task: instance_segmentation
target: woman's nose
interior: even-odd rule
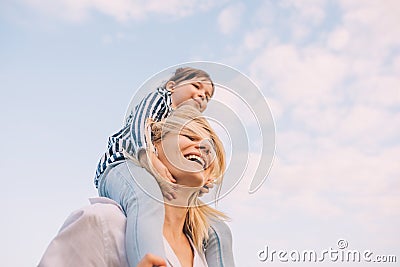
[[[199,142],[197,147],[202,151],[200,152],[206,154],[204,155],[209,155],[213,150],[212,145],[209,139],[204,139]]]
[[[198,94],[198,95],[203,101],[205,98],[205,91],[204,90],[200,90]]]
[[[206,146],[201,146],[203,145],[199,146],[199,148],[201,151],[203,153],[207,155],[210,153],[210,149]]]

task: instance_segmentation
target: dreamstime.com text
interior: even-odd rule
[[[360,250],[352,250],[348,249],[348,242],[343,239],[339,239],[337,243],[337,248],[332,248],[321,250],[319,253],[315,250],[304,250],[300,251],[296,250],[292,250],[288,251],[284,250],[272,250],[266,245],[263,250],[258,251],[258,259],[262,262],[322,262],[326,261],[337,262],[366,262],[389,263],[396,263],[398,258],[394,255],[375,255],[372,251],[368,250],[358,251]]]

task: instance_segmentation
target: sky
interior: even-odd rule
[[[275,156],[268,178],[254,194],[247,193],[251,171],[257,168],[257,161],[250,161],[243,181],[220,201],[218,207],[230,216],[236,266],[310,266],[308,262],[281,262],[277,258],[260,261],[259,256],[261,250],[292,251],[315,250],[318,254],[327,249],[338,249],[340,239],[347,244],[347,249],[373,252],[373,256],[396,255],[397,263],[369,263],[368,266],[396,266],[400,260],[400,179],[400,16],[400,3],[395,0],[374,1],[360,0],[205,1],[53,0],[1,0],[0,5],[0,137],[3,143],[0,159],[0,180],[2,185],[0,235],[3,241],[0,246],[2,265],[7,266],[33,266],[37,264],[50,241],[72,211],[88,204],[88,198],[98,195],[92,181],[96,164],[106,145],[107,137],[119,129],[132,96],[147,79],[165,68],[189,61],[210,61],[228,65],[250,78],[263,93],[273,115],[276,133]],[[360,263],[334,262],[325,259],[316,266],[360,266]],[[253,144],[259,141],[256,130],[248,126],[249,136],[257,136],[243,141]],[[233,156],[232,164],[249,156],[238,152]],[[248,92],[242,87],[239,93],[245,97]],[[258,152],[249,151],[256,158]]]

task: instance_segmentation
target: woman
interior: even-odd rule
[[[225,168],[225,156],[221,142],[204,117],[196,110],[186,105],[175,111],[173,115],[164,122],[150,124],[152,134],[151,138],[155,153],[163,164],[167,167],[177,182],[177,199],[171,200],[165,199],[165,220],[163,230],[166,243],[167,260],[169,255],[175,260],[174,266],[178,266],[179,262],[184,266],[190,266],[198,251],[200,256],[204,258],[203,247],[203,241],[208,239],[208,229],[210,225],[209,219],[219,220],[227,218],[222,213],[202,203],[198,197],[201,187],[210,182],[220,184]],[[174,257],[173,253],[168,254],[169,249],[168,243],[177,257]],[[152,150],[153,146],[148,149]]]
[[[148,195],[149,207],[155,207],[150,212],[164,212],[165,221],[160,233],[164,238],[166,260],[170,266],[191,266],[196,267],[207,266],[206,259],[210,266],[219,266],[221,255],[205,255],[204,250],[208,242],[219,242],[209,232],[210,221],[219,221],[226,219],[224,215],[216,210],[203,204],[198,198],[200,188],[212,179],[216,184],[220,184],[225,168],[225,161],[223,148],[221,142],[204,117],[195,109],[188,106],[181,106],[166,121],[153,123],[148,126],[151,131],[146,137],[152,140],[149,149],[155,152],[158,157],[168,168],[176,180],[177,198],[171,201],[164,199],[166,203],[160,204],[156,199],[162,197],[155,192],[148,192],[146,188],[153,188],[145,184],[139,184],[143,190],[139,193]],[[103,212],[102,208],[97,205],[97,212],[89,208],[89,212],[79,212],[66,221],[66,226],[58,234],[64,238],[55,238],[43,257],[39,266],[127,266],[124,251],[120,247],[124,241],[120,231],[126,224],[120,220],[109,224],[118,217],[111,215],[119,212],[112,200],[105,200],[111,212]],[[120,172],[122,176],[131,168],[141,169],[131,163],[126,166],[117,166],[111,170]],[[92,242],[90,231],[98,231],[103,233],[103,238],[98,242]],[[231,234],[225,224],[216,224],[221,226],[223,238],[228,239],[230,244]],[[222,253],[229,254],[230,262],[225,266],[234,266],[231,247],[221,248]],[[159,261],[150,262],[147,254],[139,264],[149,264],[160,265]],[[161,260],[156,256],[162,254],[153,251],[151,259]],[[90,235],[85,239],[81,240],[81,235]],[[156,181],[153,179],[141,179],[141,181]],[[139,175],[149,175],[144,170]],[[158,229],[148,229],[154,231]]]

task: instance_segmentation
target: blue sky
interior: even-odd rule
[[[399,262],[400,186],[399,142],[400,126],[400,4],[396,1],[311,1],[184,1],[141,1],[8,0],[0,2],[0,104],[3,147],[0,160],[1,180],[3,186],[1,235],[5,241],[1,245],[3,264],[7,266],[31,266],[37,263],[48,244],[70,212],[88,203],[87,198],[96,195],[92,180],[96,163],[105,146],[108,135],[119,128],[132,95],[147,78],[167,67],[192,60],[216,61],[234,67],[254,80],[265,96],[271,108],[276,124],[276,158],[267,181],[254,195],[247,194],[247,184],[243,183],[221,201],[219,207],[231,217],[235,255],[238,266],[264,266],[268,263],[257,260],[257,252],[267,245],[273,249],[314,249],[318,251],[335,246],[339,238],[347,239],[350,249],[371,250],[376,254],[396,255]],[[339,263],[324,262],[318,266],[332,266]],[[297,266],[305,266],[309,264],[292,263]],[[359,266],[350,262],[344,266]],[[284,263],[272,262],[273,267]]]

